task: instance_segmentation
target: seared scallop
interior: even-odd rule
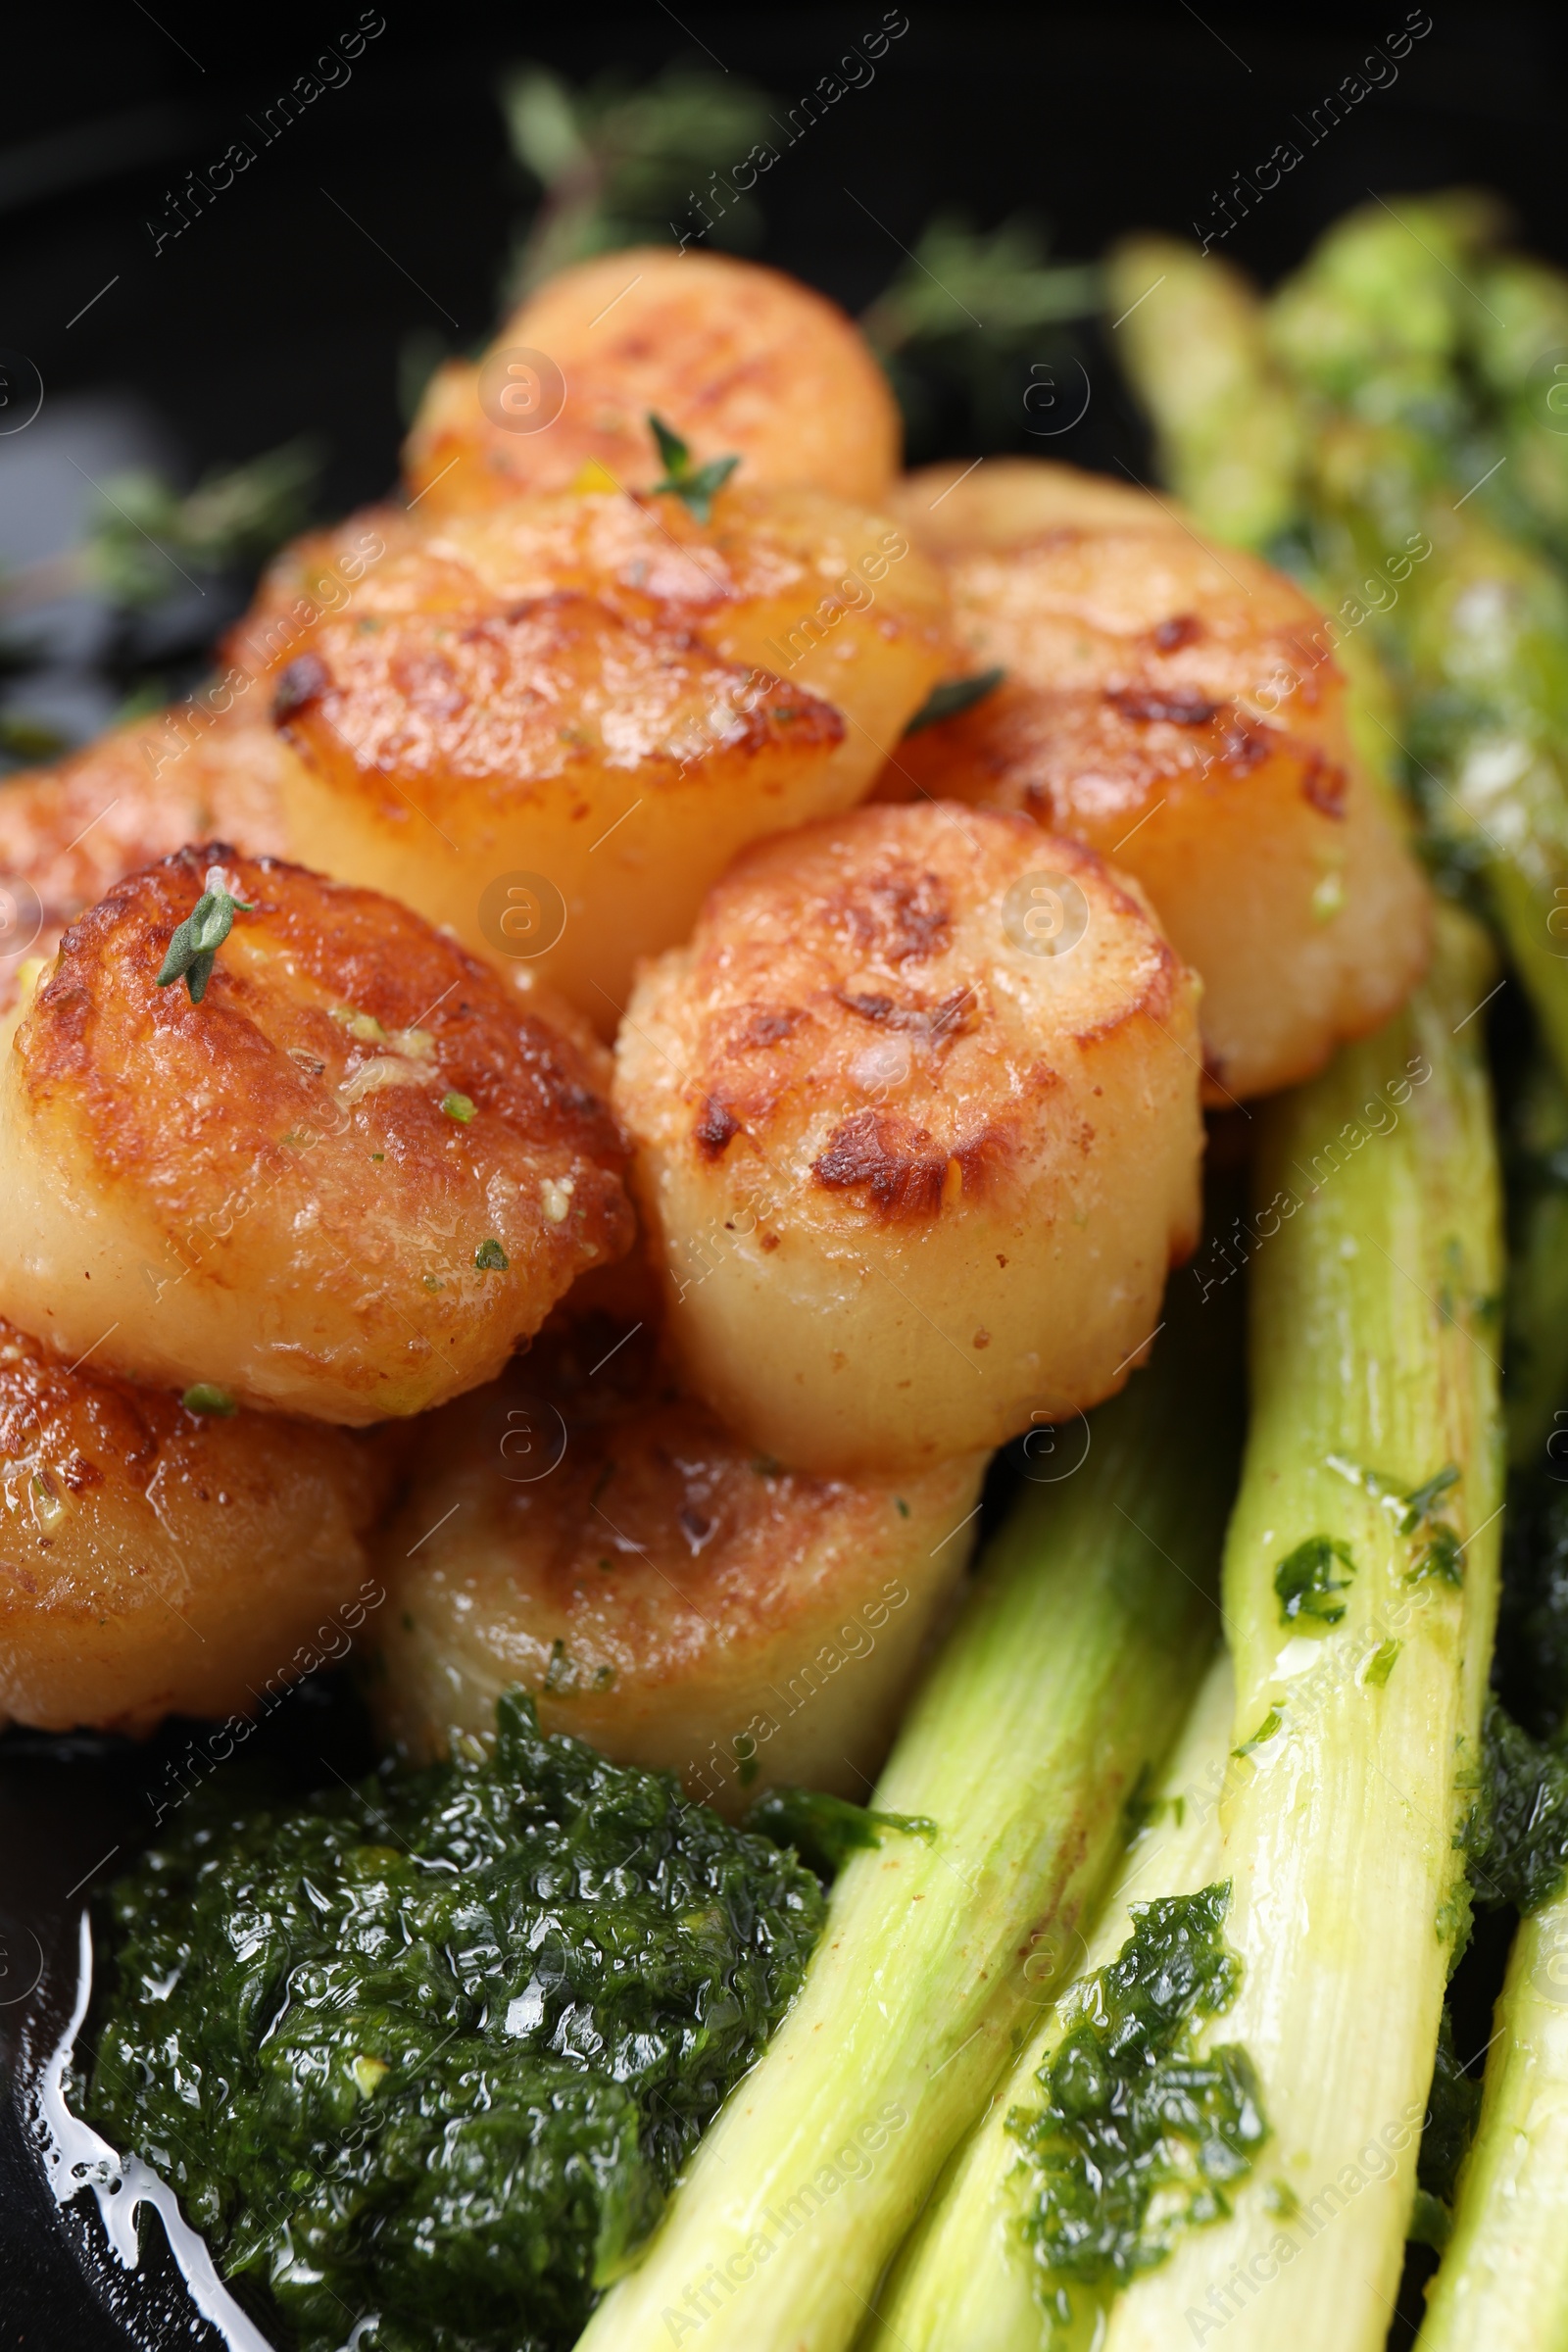
[[[975,670],[1002,667],[1006,682],[960,715],[927,728],[901,747],[878,791],[891,799],[920,794],[1019,810],[1099,850],[1144,885],[1177,950],[1203,980],[1201,1022],[1210,1102],[1222,1102],[1298,1082],[1322,1066],[1339,1042],[1379,1026],[1396,1009],[1425,966],[1429,896],[1380,784],[1353,750],[1330,625],[1293,583],[1247,554],[1209,549],[1170,512],[1118,486],[1020,459],[948,489],[946,468],[911,477],[900,500],[906,526],[944,559],[958,633]]]
[[[709,1410],[681,1396],[655,1357],[651,1329],[595,1313],[536,1348],[493,1386],[424,1423],[408,1499],[380,1538],[377,1566],[390,1599],[376,1620],[379,1656],[368,1686],[389,1738],[421,1758],[445,1753],[453,1732],[489,1735],[498,1693],[516,1683],[534,1694],[545,1729],[577,1735],[615,1759],[679,1772],[690,1793],[734,1813],[767,1786],[792,1783],[866,1797],[926,1639],[958,1581],[972,1544],[984,1454],[970,1454],[909,1478],[850,1482],[805,1476],[730,1434]]]
[[[941,579],[897,526],[813,492],[724,489],[704,523],[674,495],[564,494],[525,499],[432,529],[405,524],[342,615],[321,621],[276,681],[277,719],[297,758],[287,762],[283,797],[293,834],[327,870],[402,898],[495,962],[560,987],[609,1036],[623,1007],[635,959],[685,937],[708,886],[746,841],[858,802],[946,662]],[[265,637],[266,599],[247,634]],[[267,597],[287,595],[281,572]]]
[[[230,689],[220,712],[200,697],[119,728],[54,766],[12,777],[0,792],[0,1012],[14,1004],[24,965],[32,957],[52,956],[66,927],[123,876],[193,840],[225,839],[258,856],[284,850],[278,777],[289,756],[276,739],[262,693],[252,706],[236,703]]]
[[[141,1734],[169,1713],[248,1715],[302,1672],[349,1653],[356,1629],[385,1594],[368,1559],[367,1535],[389,1483],[379,1443],[348,1432],[244,1412],[226,1416],[191,1409],[175,1395],[124,1381],[91,1363],[70,1370],[31,1338],[0,1322],[0,1718],[58,1732],[81,1725]]]
[[[565,270],[541,287],[509,318],[483,362],[450,362],[432,378],[405,449],[405,470],[410,490],[441,512],[482,505],[524,488],[566,488],[587,468],[629,486],[649,480],[647,416],[654,411],[689,443],[696,463],[738,454],[754,481],[815,486],[872,506],[885,499],[898,466],[900,417],[886,379],[853,322],[825,298],[773,270],[716,254],[647,247],[613,252]]]
[[[1025,817],[949,805],[866,808],[750,849],[710,897],[691,943],[655,962],[642,976],[618,1039],[615,1102],[636,1148],[635,1184],[662,1264],[672,1341],[691,1385],[746,1438],[819,1475],[893,1471],[962,1453],[1093,1404],[1121,1385],[1154,1330],[1167,1265],[1195,1240],[1200,1148],[1197,991],[1140,893],[1080,845],[1047,838]]]
[[[416,1412],[490,1378],[582,1269],[620,1254],[632,1237],[618,1137],[583,1052],[533,1013],[520,1010],[490,972],[403,907],[274,859],[241,858],[220,845],[186,850],[123,881],[70,930],[32,999],[0,1034],[0,1181],[8,1206],[0,1252],[0,1310],[61,1354],[182,1390],[193,1384],[232,1399],[352,1424]],[[169,981],[197,907],[230,913],[232,927],[204,963]]]

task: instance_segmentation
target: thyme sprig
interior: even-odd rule
[[[178,925],[172,936],[155,985],[163,989],[184,978],[192,1004],[202,1003],[219,950],[229,935],[236,910],[252,910],[254,903],[241,900],[214,877],[221,877],[222,869],[215,867],[208,870],[207,885],[191,913]]]

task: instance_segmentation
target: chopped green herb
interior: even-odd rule
[[[308,1805],[242,1803],[219,1775],[114,1893],[114,1965],[85,2110],[104,2133],[176,2181],[187,2217],[207,2234],[221,2273],[270,2309],[270,2328],[304,2352],[335,2352],[358,2328],[408,2352],[563,2352],[655,2224],[664,2195],[727,2093],[752,2065],[798,1986],[825,1911],[817,1880],[792,1857],[683,1797],[674,1777],[612,1764],[576,1740],[541,1737],[531,1702],[514,1690],[499,1702],[493,1756],[466,1741],[450,1763],[418,1772],[395,1766],[352,1788],[335,1785]]]
[[[926,700],[905,726],[905,738],[959,714],[992,694],[1004,678],[1006,672],[1001,667],[994,667],[970,676],[939,682],[931,691]]]
[[[903,1496],[894,1496],[895,1505],[901,1516],[906,1520],[910,1517],[910,1510],[907,1501]]]
[[[564,1642],[559,1637],[553,1642],[543,1686],[546,1690],[553,1692],[571,1689],[575,1682],[575,1674]]]
[[[476,1249],[473,1262],[478,1271],[507,1271],[511,1262],[498,1238],[488,1236]]]
[[[155,985],[164,989],[183,977],[192,1004],[202,1003],[219,949],[230,933],[236,909],[250,911],[254,904],[237,899],[224,888],[205,888],[191,913],[173,930]]]
[[[1336,1563],[1354,1575],[1354,1561],[1346,1544],[1321,1534],[1306,1539],[1279,1561],[1273,1578],[1282,1621],[1286,1625],[1306,1617],[1328,1626],[1339,1623],[1346,1613],[1345,1602],[1337,1597],[1348,1589],[1348,1581],[1334,1576]]]
[[[879,1847],[886,1833],[913,1836],[931,1844],[938,1835],[938,1825],[928,1818],[874,1811],[830,1794],[795,1788],[776,1788],[765,1792],[749,1810],[745,1826],[799,1853],[800,1858],[824,1877],[835,1877],[857,1850]]]
[[[1397,1639],[1388,1638],[1373,1651],[1362,1672],[1361,1679],[1365,1686],[1380,1688],[1386,1686],[1402,1645]]]
[[[1244,1757],[1272,1739],[1280,1731],[1284,1717],[1278,1708],[1270,1708],[1259,1724],[1255,1732],[1245,1741],[1231,1751],[1234,1757]]]
[[[1406,1535],[1413,1534],[1433,1517],[1434,1506],[1459,1480],[1460,1472],[1451,1461],[1403,1497],[1405,1508],[1399,1522],[1399,1532]]]
[[[1435,1579],[1457,1587],[1462,1585],[1464,1574],[1464,1547],[1455,1531],[1446,1525],[1439,1524],[1408,1571],[1408,1581]]]
[[[1239,1987],[1242,1964],[1220,1936],[1232,1890],[1227,1881],[1190,1894],[1132,1906],[1133,1930],[1115,1960],[1087,1981],[1078,1996],[1076,2020],[1036,2079],[1047,2096],[1041,2109],[1013,2108],[1005,2123],[1023,2150],[1015,2170],[1027,2192],[1023,2230],[1040,2266],[1084,2285],[1124,2284],[1164,2261],[1185,2230],[1218,2220],[1229,2212],[1226,2190],[1249,2174],[1268,2130],[1253,2070],[1243,2048],[1220,2044],[1200,2056],[1196,2043],[1200,2022],[1229,2009]]]
[[[236,1401],[230,1394],[219,1386],[209,1383],[196,1383],[183,1392],[181,1400],[186,1409],[195,1414],[213,1417],[233,1417],[238,1409]]]
[[[647,418],[665,469],[663,477],[653,485],[654,494],[666,493],[679,497],[700,523],[707,525],[710,517],[712,500],[742,461],[737,455],[725,456],[694,467],[688,444],[651,411]]]
[[[1507,1903],[1528,1914],[1555,1898],[1568,1883],[1568,1754],[1554,1744],[1539,1741],[1515,1723],[1495,1698],[1490,1698],[1484,1722],[1482,1780],[1465,1838],[1474,1898],[1492,1909]]]
[[[456,1122],[466,1125],[471,1122],[474,1116],[474,1105],[472,1100],[461,1092],[451,1091],[443,1097],[440,1106],[443,1113]]]

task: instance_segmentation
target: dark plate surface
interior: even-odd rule
[[[43,377],[44,418],[162,457],[182,476],[270,448],[308,424],[327,443],[326,512],[380,494],[396,469],[398,359],[417,336],[462,350],[484,336],[525,190],[510,166],[492,91],[503,65],[532,55],[578,80],[615,62],[641,76],[674,59],[731,69],[793,102],[885,16],[880,6],[781,11],[602,10],[454,20],[393,4],[346,81],[264,154],[261,168],[173,244],[154,245],[169,194],[360,16],[357,9],[226,14],[161,0],[156,18],[137,5],[39,12],[7,28],[0,117],[0,347],[27,355]],[[1286,138],[1305,148],[1303,163],[1226,235],[1220,248],[1267,279],[1295,262],[1323,224],[1368,195],[1468,180],[1499,189],[1516,206],[1522,241],[1568,260],[1559,176],[1568,21],[1549,9],[1437,9],[1396,73],[1314,140],[1314,110],[1420,10],[1318,8],[1307,15],[1176,7],[1074,12],[928,8],[910,0],[907,31],[770,175],[762,258],[793,270],[858,310],[879,290],[935,210],[958,205],[982,227],[1031,208],[1063,257],[1091,257],[1123,228],[1211,222],[1221,193]],[[89,2189],[63,2211],[51,2187],[37,2117],[43,2082],[77,1997],[84,1906],[143,1839],[198,1727],[171,1725],[152,1745],[6,1734],[0,1751],[0,2352],[106,2352],[223,2342],[189,2303],[160,2227],[149,2225],[135,2273],[113,2259]],[[984,419],[940,391],[927,411],[919,456],[1002,446],[1142,473],[1147,456],[1103,335],[1078,345],[1091,398],[1068,430],[1041,434],[1026,354]],[[353,1694],[318,1683],[278,1711],[264,1736],[305,1786],[370,1761]],[[72,482],[39,434],[36,457],[0,466],[0,534],[48,535]],[[1481,1932],[1458,1986],[1479,2047],[1500,1958],[1495,1922]],[[169,683],[226,614],[207,606],[180,616],[168,647]],[[73,673],[71,710],[112,708],[101,645]],[[1413,2271],[1390,2343],[1409,2343],[1419,2303]]]

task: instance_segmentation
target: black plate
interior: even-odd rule
[[[103,396],[188,473],[271,447],[309,423],[329,443],[328,509],[377,496],[396,470],[398,357],[416,333],[465,349],[489,328],[512,227],[527,200],[507,160],[492,89],[501,65],[530,53],[579,80],[616,60],[640,75],[676,57],[748,74],[793,103],[885,18],[881,6],[782,11],[559,11],[447,39],[423,12],[394,7],[343,84],[268,151],[260,169],[174,241],[155,242],[172,194],[335,37],[320,12],[215,13],[163,0],[158,7],[34,11],[9,33],[0,96],[0,345],[32,361],[49,406]],[[909,3],[908,27],[770,174],[763,257],[863,308],[939,206],[963,206],[984,226],[1026,207],[1048,221],[1064,256],[1090,256],[1132,225],[1190,232],[1283,139],[1303,149],[1303,162],[1234,223],[1219,248],[1267,278],[1294,263],[1323,224],[1367,194],[1469,180],[1502,190],[1535,249],[1568,260],[1559,186],[1565,29],[1560,11],[1444,9],[1380,83],[1314,137],[1325,100],[1421,10],[1317,8],[1306,18],[1185,7],[1056,14]],[[170,1726],[152,1746],[7,1734],[0,1749],[0,2352],[118,2352],[224,2341],[193,2309],[159,2225],[148,2226],[135,2272],[112,2257],[91,2186],[57,2202],[38,2116],[50,2067],[77,2004],[85,1906],[151,1830],[155,1796],[193,1727]],[[1089,406],[1066,430],[1044,431],[1028,354],[981,420],[939,384],[926,410],[924,458],[986,443],[1145,473],[1146,445],[1119,385],[1108,336],[1081,344]],[[353,1697],[326,1684],[280,1709],[265,1735],[308,1786],[326,1755],[344,1772],[369,1761]],[[219,612],[187,612],[166,650],[171,683]],[[1420,2309],[1412,2271],[1391,2343],[1409,2343]],[[154,642],[96,650],[133,667],[164,657]]]

